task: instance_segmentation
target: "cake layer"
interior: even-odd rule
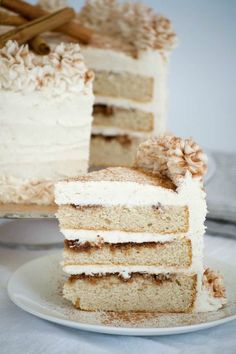
[[[136,109],[130,109],[102,104],[95,104],[93,111],[93,118],[94,116],[93,126],[98,127],[112,127],[130,131],[151,132],[154,128],[154,117],[153,113],[140,110]]]
[[[119,312],[126,311],[161,312],[163,313],[170,312],[191,312],[193,308],[196,295],[197,275],[168,274],[150,275],[137,273],[133,273],[129,279],[124,279],[117,274],[111,274],[91,276],[81,275],[73,276],[65,283],[63,291],[64,297],[69,300],[78,308],[82,310],[95,311],[115,311]]]
[[[95,95],[124,98],[144,103],[152,101],[154,94],[154,78],[137,74],[134,74],[124,71],[121,73],[116,73],[112,71],[99,71],[95,70],[94,91]]]
[[[138,137],[134,137],[127,135],[110,136],[106,136],[99,134],[101,135],[92,135],[91,139],[90,148],[90,166],[101,166],[105,167],[112,166],[121,166],[130,167],[134,164],[137,151],[139,144],[144,140]]]
[[[76,229],[101,230],[116,230],[136,232],[151,232],[163,234],[176,233],[184,233],[188,231],[189,225],[189,212],[187,206],[162,206],[158,205],[142,206],[130,206],[114,205],[113,207],[98,205],[67,205],[59,206],[57,216],[59,220],[61,228]]]
[[[76,241],[65,240],[64,259],[64,266],[69,265],[99,265],[97,264],[110,265],[114,264],[121,265],[147,265],[171,267],[185,268],[190,266],[192,258],[191,241],[187,239],[182,239],[163,243],[157,242],[133,243],[118,243],[114,244],[108,243],[101,243],[96,244],[88,242],[80,244]]]

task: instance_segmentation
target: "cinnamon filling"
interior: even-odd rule
[[[90,253],[99,249],[103,247],[108,248],[111,252],[115,252],[118,250],[124,252],[131,250],[134,246],[134,242],[121,243],[117,243],[111,244],[113,243],[102,242],[102,241],[98,243],[92,242],[87,241],[83,243],[79,243],[79,242],[78,238],[77,240],[65,240],[64,242],[65,248],[71,250],[69,251],[78,252],[86,252]],[[167,241],[163,243],[161,242],[153,242],[135,243],[135,249],[163,247],[169,242]]]
[[[115,108],[113,106],[109,106],[104,104],[95,104],[93,107],[93,115],[101,114],[105,116],[112,116],[114,114]]]
[[[78,280],[85,280],[91,283],[95,283],[100,280],[106,278],[106,279],[114,277],[118,278],[120,281],[127,282],[131,282],[138,278],[144,278],[153,281],[159,285],[166,281],[171,282],[176,281],[178,284],[177,274],[172,273],[160,274],[147,274],[138,272],[130,273],[130,274],[129,278],[123,278],[122,274],[115,272],[117,273],[109,273],[101,274],[87,275],[83,273],[84,274],[71,275],[68,280],[71,284],[72,283]],[[192,277],[196,278],[196,275]]]
[[[120,143],[120,145],[124,146],[125,147],[129,147],[132,143],[133,141],[131,137],[127,135],[121,135],[111,136],[107,135],[105,136],[101,134],[92,134],[92,138],[97,139],[95,138],[100,138],[107,142],[109,142],[116,141]]]

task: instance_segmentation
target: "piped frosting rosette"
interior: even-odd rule
[[[20,45],[15,41],[10,40],[6,44],[0,51],[0,89],[18,91],[40,91],[48,89],[50,94],[56,95],[67,92],[82,93],[86,94],[91,91],[91,85],[94,75],[85,65],[83,57],[81,53],[79,44],[67,43],[62,43],[56,46],[52,52],[48,55],[43,56],[39,56],[30,51],[28,45]]]
[[[171,179],[176,186],[179,186],[186,174],[190,174],[194,178],[202,179],[207,170],[207,156],[195,141],[191,138],[183,139],[179,137],[166,135],[160,138],[151,138],[139,146],[136,159],[135,166],[142,169],[150,171],[154,174],[160,174]]]

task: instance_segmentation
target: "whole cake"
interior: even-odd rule
[[[27,45],[19,46],[15,41],[9,41],[0,51],[0,139],[1,143],[0,152],[0,203],[23,203],[52,204],[54,200],[54,182],[67,177],[76,176],[87,173],[92,116],[93,97],[92,88],[93,74],[86,67],[78,44],[60,44],[52,47],[51,54],[44,56],[39,56],[30,51]]]
[[[220,276],[212,271],[203,267],[203,248],[204,222],[206,214],[205,193],[203,189],[203,177],[207,168],[205,155],[197,144],[191,139],[185,139],[169,136],[157,139],[153,138],[139,145],[135,167],[131,168],[121,167],[114,167],[90,173],[84,176],[58,183],[56,187],[56,202],[59,206],[58,215],[61,231],[65,237],[63,269],[69,276],[63,290],[64,297],[69,300],[79,309],[90,311],[140,311],[185,313],[217,310],[226,303],[225,292]]]

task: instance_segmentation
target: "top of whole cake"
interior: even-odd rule
[[[122,43],[131,46],[134,52],[138,53],[150,49],[168,51],[172,50],[176,44],[177,38],[171,23],[170,20],[163,16],[155,13],[154,10],[141,3],[121,2],[114,0],[87,0],[80,12],[78,16],[80,23],[86,27],[93,29],[97,33],[116,39],[120,39]]]
[[[62,43],[56,46],[52,49],[50,54],[42,56],[36,54],[29,49],[28,45],[20,45],[15,41],[8,41],[4,47],[0,49],[0,90],[23,91],[29,92],[34,91],[39,91],[48,92],[52,95],[59,95],[63,93],[71,93],[92,94],[92,87],[93,73],[86,68],[83,57],[81,53],[79,44],[66,43]]]
[[[121,50],[134,57],[138,57],[140,53],[149,50],[157,50],[163,52],[169,52],[177,45],[177,37],[172,25],[171,21],[162,15],[158,14],[151,8],[141,3],[122,2],[118,0],[87,0],[81,10],[78,14],[77,19],[81,25],[92,30],[97,34],[103,37],[105,41],[99,41],[90,45],[98,47],[109,49]],[[51,11],[67,6],[68,2],[65,0],[39,0],[39,5],[46,10]]]

